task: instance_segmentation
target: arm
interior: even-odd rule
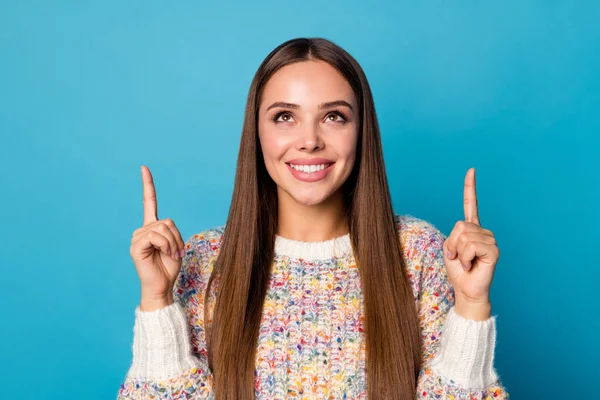
[[[133,347],[133,360],[127,375],[118,392],[117,400],[154,398],[159,399],[213,399],[215,395],[212,391],[213,377],[208,364],[204,328],[204,291],[210,271],[205,268],[215,260],[214,251],[218,231],[208,231],[190,237],[185,244],[186,252],[178,278],[173,289],[174,303],[166,307],[154,311],[144,312],[136,307]]]
[[[499,379],[493,365],[496,335],[496,316],[480,321],[466,319],[456,313],[455,306],[454,290],[448,279],[443,254],[443,244],[447,237],[432,225],[422,221],[420,233],[425,238],[417,242],[422,244],[418,263],[421,267],[420,284],[418,299],[419,315],[422,337],[422,345],[423,362],[417,385],[417,399],[437,399],[441,396],[458,399],[505,399],[509,396]]]

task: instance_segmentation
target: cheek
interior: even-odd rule
[[[260,132],[259,135],[260,143],[264,158],[267,165],[277,162],[284,156],[290,145],[289,140],[266,130],[267,131]]]
[[[336,152],[339,157],[344,158],[351,162],[355,159],[356,154],[357,142],[357,134],[354,132],[347,132],[343,135],[337,136],[333,142],[331,143],[332,147],[336,149]]]

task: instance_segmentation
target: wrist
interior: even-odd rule
[[[157,310],[168,306],[174,304],[173,296],[171,295],[156,297],[151,297],[142,295],[139,307],[141,311],[145,312],[149,312]]]
[[[483,321],[489,319],[491,316],[491,303],[489,299],[475,302],[473,301],[466,300],[459,296],[456,296],[455,307],[455,313],[466,319],[478,321]]]

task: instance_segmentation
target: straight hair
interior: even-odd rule
[[[258,112],[264,87],[272,75],[288,64],[313,60],[325,61],[338,70],[350,84],[358,102],[358,138],[356,160],[351,173],[342,188],[353,253],[360,276],[364,302],[364,322],[367,394],[369,399],[414,399],[421,360],[421,342],[417,310],[398,236],[385,168],[379,128],[372,95],[366,76],[357,61],[341,47],[324,38],[297,38],[285,42],[274,49],[260,65],[252,81],[247,99],[232,199],[220,249],[205,294],[208,299],[213,282],[217,286],[212,326],[208,328],[206,311],[205,319],[208,359],[214,378],[214,392],[218,400],[255,399],[254,379],[256,348],[263,307],[274,257],[274,244],[278,226],[278,202],[276,185],[266,170],[258,137]]]

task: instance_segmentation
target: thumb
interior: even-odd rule
[[[454,255],[450,253],[448,249],[448,239],[446,239],[443,244],[444,257],[451,260],[451,259],[455,258],[452,256]]]

